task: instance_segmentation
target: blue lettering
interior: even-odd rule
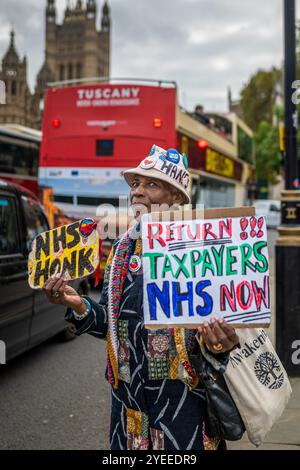
[[[188,290],[187,292],[182,293],[179,291],[180,283],[178,282],[172,282],[172,292],[173,312],[175,317],[181,316],[183,315],[182,306],[182,302],[184,301],[188,301],[189,316],[193,316],[194,315],[193,308],[193,283],[191,282],[187,282],[187,286]]]
[[[159,288],[154,282],[147,285],[147,291],[150,313],[150,320],[157,320],[157,304],[156,300],[158,300],[165,315],[170,319],[170,304],[169,285],[169,281],[164,281],[163,283],[162,292]]]
[[[196,288],[196,293],[202,298],[204,302],[204,306],[203,307],[199,306],[196,307],[196,311],[198,315],[202,316],[206,316],[210,314],[212,312],[213,306],[213,300],[211,296],[207,293],[202,290],[211,285],[211,281],[207,280],[203,281],[201,281],[197,283]]]

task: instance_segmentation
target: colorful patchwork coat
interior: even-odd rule
[[[85,333],[107,340],[108,358],[106,377],[112,386],[112,401],[110,439],[111,450],[127,449],[132,450],[144,449],[163,450],[188,450],[217,449],[220,443],[217,439],[208,439],[205,434],[205,397],[202,385],[193,366],[193,361],[202,356],[212,364],[216,370],[224,372],[228,359],[228,354],[212,355],[196,338],[196,331],[174,328],[150,331],[145,329],[143,323],[143,273],[142,266],[136,273],[136,264],[130,271],[133,254],[141,261],[141,239],[134,240],[129,232],[120,239],[116,240],[107,263],[103,288],[99,304],[90,298],[86,297],[92,307],[90,313],[82,319],[75,318],[73,310],[67,310],[65,319],[76,326],[78,336]]]

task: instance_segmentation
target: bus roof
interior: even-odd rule
[[[143,85],[143,84],[162,87],[173,87],[177,88],[177,85],[175,81],[171,81],[160,79],[154,79],[132,78],[121,78],[99,77],[90,77],[88,78],[74,79],[52,82],[47,83],[47,86],[51,88],[64,87],[80,85],[93,85],[101,83],[114,84],[114,85],[119,84],[126,84],[133,83]]]
[[[42,132],[28,127],[27,127],[12,123],[7,123],[9,124],[1,124],[0,127],[0,134],[3,134],[8,135],[11,137],[21,138],[29,140],[33,140],[37,142],[41,142]]]

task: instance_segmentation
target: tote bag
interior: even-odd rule
[[[271,342],[267,335],[266,331],[262,329],[242,329],[238,332],[240,340],[240,347],[231,352],[229,362],[224,377],[230,392],[244,422],[249,439],[254,445],[259,446],[263,441],[266,435],[271,429],[274,423],[279,419],[287,404],[292,392],[291,386],[285,370],[273,347]]]

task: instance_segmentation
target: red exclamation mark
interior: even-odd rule
[[[259,230],[257,234],[258,239],[259,238],[263,236],[263,231],[261,229],[263,225],[264,221],[264,218],[263,217],[259,217],[258,221],[257,222],[257,223]]]
[[[240,224],[242,231],[240,234],[240,237],[242,240],[246,240],[248,237],[248,233],[247,235],[246,231],[245,231],[248,225],[248,219],[244,217],[240,220]]]
[[[251,228],[250,235],[252,238],[256,236],[256,231],[254,230],[256,226],[257,222],[256,218],[255,217],[251,217],[250,220],[250,226]]]

